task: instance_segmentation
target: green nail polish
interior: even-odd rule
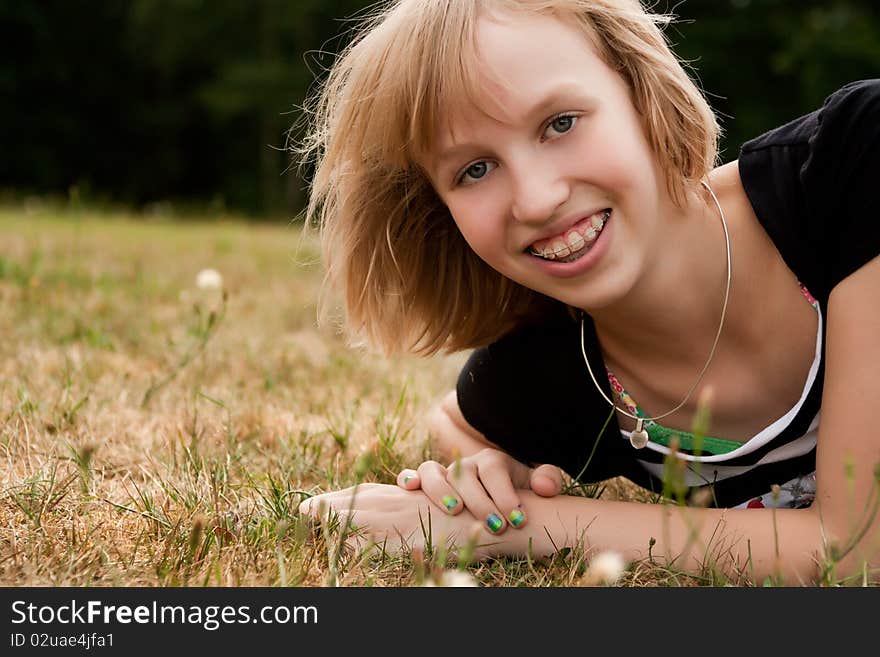
[[[510,512],[509,517],[510,522],[514,527],[518,527],[525,519],[524,514],[519,509],[515,509]]]
[[[488,517],[486,522],[489,528],[493,533],[498,532],[502,528],[503,524],[503,520],[496,514],[492,513]]]
[[[458,499],[453,496],[447,495],[442,498],[442,502],[447,509],[451,511],[458,503]]]

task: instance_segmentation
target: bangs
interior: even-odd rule
[[[371,72],[360,86],[359,105],[369,126],[362,132],[355,129],[354,134],[382,136],[364,141],[380,146],[379,160],[399,170],[409,169],[416,163],[424,163],[436,149],[439,133],[443,129],[454,135],[455,112],[460,108],[472,108],[491,118],[502,119],[503,107],[493,100],[492,87],[507,89],[502,77],[481,66],[476,34],[477,18],[508,12],[556,14],[560,19],[577,24],[575,6],[557,2],[502,0],[423,0],[399,4],[353,50],[361,50],[354,57],[362,63],[372,61],[361,70]],[[587,42],[597,48],[592,31],[582,24]],[[373,71],[383,70],[386,75],[378,77]]]
[[[487,3],[479,1],[436,0],[425,4],[420,27],[421,37],[408,44],[414,49],[409,52],[400,52],[400,57],[413,64],[403,75],[400,102],[396,104],[397,116],[393,119],[409,127],[405,138],[410,161],[422,162],[435,150],[439,132],[445,126],[451,133],[455,108],[466,106],[480,107],[481,89],[479,59],[476,43],[476,20]]]
[[[499,4],[497,0],[423,0],[419,2],[404,2],[369,23],[344,54],[341,64],[324,89],[324,116],[332,122],[326,131],[328,152],[344,152],[342,160],[381,166],[399,172],[409,170],[418,162],[424,162],[436,145],[438,133],[444,126],[451,130],[455,108],[471,106],[488,113],[485,97],[486,73],[481,70],[475,32],[478,16]]]

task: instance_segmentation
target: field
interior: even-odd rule
[[[421,417],[452,385],[466,355],[386,359],[347,347],[334,325],[317,327],[315,306],[322,277],[316,246],[296,225],[255,225],[234,219],[176,220],[40,207],[0,209],[0,584],[10,586],[326,586],[409,586],[442,580],[445,571],[463,573],[466,582],[487,586],[570,586],[582,584],[590,556],[577,548],[547,560],[503,559],[473,563],[456,561],[439,550],[404,554],[356,554],[337,549],[337,534],[298,515],[297,504],[309,494],[369,481],[392,483],[398,471],[431,455]],[[708,563],[704,578],[687,577],[648,561],[632,565],[618,584],[625,586],[751,585],[747,577],[720,576]],[[621,498],[639,494],[625,482],[613,480],[592,493]],[[222,287],[197,286],[198,272],[211,268],[222,274]]]

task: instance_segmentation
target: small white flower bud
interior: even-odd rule
[[[626,567],[626,564],[623,558],[619,553],[611,551],[606,551],[596,555],[591,561],[583,580],[584,586],[594,586],[613,585],[622,575]]]
[[[457,570],[445,570],[440,577],[436,586],[449,587],[479,587],[476,579],[468,572]]]
[[[197,273],[196,282],[196,286],[201,289],[205,290],[210,289],[217,289],[222,288],[223,282],[221,274],[216,269],[204,269]]]

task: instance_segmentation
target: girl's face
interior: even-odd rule
[[[525,286],[583,310],[596,310],[621,299],[643,274],[651,246],[660,243],[657,217],[668,198],[662,173],[648,144],[625,82],[598,57],[584,35],[578,29],[550,16],[517,14],[480,18],[477,30],[481,91],[478,106],[455,107],[439,127],[437,147],[426,166],[434,186],[471,248],[496,271]]]

